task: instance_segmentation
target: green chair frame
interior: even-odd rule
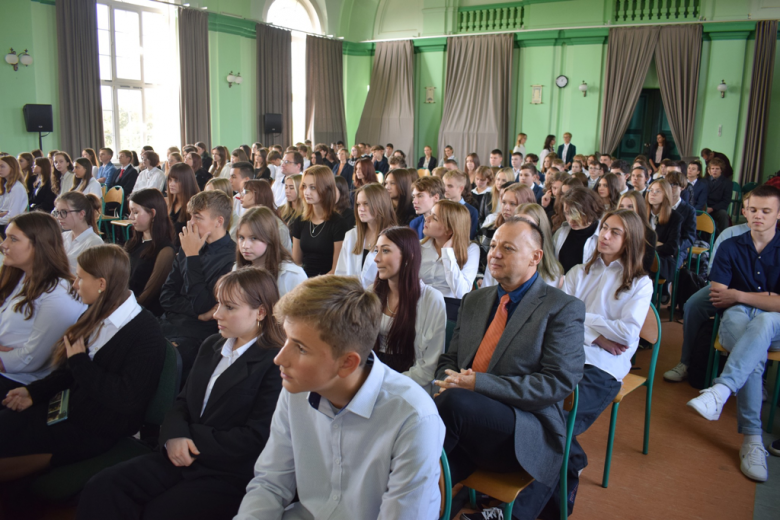
[[[707,213],[703,211],[697,211],[697,237],[699,232],[698,221],[699,216],[706,216],[711,221],[713,229],[716,230],[714,219]],[[715,232],[710,233],[710,240],[709,247],[705,251],[711,252],[713,250],[715,239]],[[693,247],[689,248],[689,253],[687,262],[689,267],[692,266],[692,260],[694,255],[693,251]],[[696,270],[696,274],[699,274],[700,268],[701,254],[696,254],[697,259]],[[710,262],[713,260],[710,258]]]
[[[579,399],[579,393],[578,386],[575,386],[573,393],[566,398],[564,408],[568,406],[569,401],[571,402],[570,409],[568,413],[566,427],[566,440],[559,480],[560,510],[561,519],[566,520],[568,517],[568,463],[576,418]],[[502,503],[501,507],[505,519],[511,519],[514,503],[513,501],[508,503]],[[469,488],[469,499],[471,508],[476,510],[476,490]]]
[[[440,456],[441,469],[444,482],[444,508],[440,520],[450,520],[452,504],[452,482],[450,469],[446,452],[442,448],[441,458]]]
[[[450,343],[453,335],[456,324],[456,321],[452,320],[446,320],[445,339],[445,353],[449,350]]]
[[[652,282],[653,280],[653,291],[652,302],[658,307],[660,306],[660,302],[662,289],[662,283],[660,283],[660,267],[661,265],[660,258],[657,252],[654,252],[655,260],[656,271],[650,273]]]
[[[121,219],[124,212],[124,204],[125,200],[124,191],[121,186],[114,186],[106,191],[101,200],[101,212],[98,218],[97,226],[100,231],[103,228],[104,224],[112,221]],[[109,216],[105,214],[106,198],[110,193],[119,191],[120,197],[119,217]],[[112,243],[115,243],[115,239],[114,226],[111,226]],[[106,226],[105,231],[108,234],[109,229]]]
[[[728,210],[728,214],[734,217],[736,224],[736,219],[738,219],[739,210],[742,202],[742,187],[736,182],[732,180],[732,198],[729,205]]]
[[[679,281],[679,273],[681,268],[687,266],[687,257],[683,260],[682,267],[675,267],[675,273],[672,285],[672,292],[669,319],[670,322],[673,322],[675,317],[676,303],[677,290]],[[676,265],[681,266],[681,259],[683,259],[685,252],[681,250],[678,254]]]
[[[650,308],[653,314],[657,331],[657,337],[653,343],[651,360],[648,375],[644,382],[635,386],[622,397],[619,393],[613,402],[611,414],[607,448],[602,483],[602,488],[607,488],[609,480],[613,450],[618,410],[623,397],[640,386],[646,386],[646,397],[643,454],[647,455],[649,450],[649,439],[652,402],[652,393],[657,361],[662,337],[661,323],[659,314],[655,306],[651,303]],[[648,319],[646,319],[639,336],[649,341],[651,338],[646,338],[645,328],[648,323]],[[624,387],[629,377],[637,383],[640,376],[628,374],[623,382]]]
[[[716,314],[711,342],[711,348],[709,354],[707,370],[707,387],[712,386],[714,380],[717,376],[720,360],[720,351],[715,347],[719,337],[720,315]],[[780,362],[777,362],[777,369],[774,388],[772,394],[772,399],[767,418],[764,425],[764,430],[768,433],[772,433],[774,422],[775,413],[780,395]],[[776,351],[772,351],[768,353],[768,361],[780,361],[780,352]]]

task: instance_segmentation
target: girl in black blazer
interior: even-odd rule
[[[281,325],[272,317],[273,307],[279,299],[276,280],[264,269],[248,267],[224,275],[217,283],[215,290],[218,306],[213,318],[219,323],[220,333],[206,339],[200,349],[185,386],[161,427],[160,438],[161,451],[133,459],[105,470],[90,480],[81,496],[77,518],[82,519],[112,518],[179,519],[206,518],[211,520],[230,519],[237,513],[247,485],[253,476],[253,467],[269,436],[271,421],[282,385],[279,369],[272,362],[285,340]]]
[[[656,251],[660,260],[660,276],[668,281],[672,279],[674,275],[677,257],[680,249],[682,218],[672,207],[672,200],[671,185],[663,178],[652,182],[648,188],[646,198],[648,209],[648,218],[657,235]]]
[[[10,390],[2,403],[8,408],[0,412],[0,438],[9,442],[0,442],[0,482],[12,480],[52,467],[76,462],[97,456],[109,450],[122,438],[136,434],[142,425],[148,405],[157,388],[165,357],[165,341],[159,325],[153,315],[139,306],[128,286],[130,263],[127,253],[117,245],[102,245],[87,249],[79,255],[77,277],[74,286],[88,308],[54,348],[53,364],[60,367],[46,377],[26,386]],[[47,414],[62,391],[70,393],[66,420],[47,425]]]

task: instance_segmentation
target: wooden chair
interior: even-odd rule
[[[116,220],[121,220],[124,207],[124,189],[120,186],[116,186],[107,190],[101,201],[101,213],[98,219],[98,229],[100,229],[104,222],[110,222]],[[119,203],[119,216],[115,216],[107,215],[105,211],[106,203]],[[114,228],[111,229],[112,235],[112,242],[115,243]]]
[[[429,170],[420,168],[422,169],[420,169],[417,170],[418,177],[430,176],[431,174]]]
[[[525,471],[510,473],[497,473],[481,470],[477,470],[461,483],[469,489],[470,507],[476,510],[476,492],[478,491],[501,501],[504,518],[511,519],[514,502],[519,494],[535,480]],[[568,411],[567,424],[567,435],[560,475],[561,518],[565,520],[568,516],[567,489],[567,480],[568,462],[579,398],[578,387],[575,387],[574,392],[564,400],[564,410]]]
[[[609,479],[615,432],[618,409],[623,398],[643,385],[647,388],[646,397],[645,422],[644,431],[643,454],[647,455],[649,447],[649,434],[651,414],[652,396],[653,383],[661,339],[661,325],[659,315],[655,307],[651,303],[646,319],[640,332],[640,337],[653,345],[649,372],[647,378],[634,374],[629,373],[624,377],[621,390],[613,401],[608,438],[608,442],[602,483],[602,487],[607,488]]]
[[[716,315],[713,333],[712,345],[713,347],[709,354],[707,387],[712,386],[712,382],[717,376],[721,352],[722,353],[730,354],[721,344],[719,340],[720,315]],[[775,381],[775,385],[773,390],[771,404],[766,422],[764,428],[767,433],[772,433],[775,413],[780,395],[780,351],[768,351],[766,360],[775,362],[778,366]]]
[[[129,236],[130,228],[133,224],[133,220],[112,220],[111,223],[113,226],[117,226],[122,227],[124,232],[125,238],[125,242],[129,241]],[[114,238],[114,229],[112,229],[112,238]]]
[[[714,221],[710,215],[703,211],[697,211],[697,220],[696,233],[708,233],[710,236],[710,242],[708,247],[693,247],[689,248],[688,262],[689,270],[692,265],[692,259],[694,255],[697,256],[696,272],[698,275],[700,268],[701,253],[713,250],[715,235],[715,225]]]

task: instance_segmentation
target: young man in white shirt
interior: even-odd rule
[[[518,152],[513,152],[511,159],[511,163],[514,176],[514,182],[521,182],[519,180],[521,168],[523,164],[523,158],[522,154]]]
[[[433,176],[426,177],[421,177],[413,182],[412,201],[417,216],[410,222],[409,226],[418,233],[420,239],[424,239],[423,229],[426,217],[430,216],[433,206],[444,197],[444,183],[441,178]]]
[[[288,176],[302,174],[304,161],[302,155],[297,152],[287,152],[284,156],[284,160],[281,161],[281,175],[278,174],[272,186],[272,191],[274,195],[274,201],[278,209],[286,203],[285,188],[285,181]]]
[[[646,192],[647,188],[648,175],[648,171],[646,167],[639,165],[641,166],[634,166],[631,173],[631,182],[635,190],[642,194],[644,196]]]
[[[358,278],[338,276],[322,276],[306,280],[282,298],[274,307],[274,314],[283,324],[288,339],[274,361],[280,368],[283,386],[272,421],[270,437],[255,466],[255,477],[250,483],[235,520],[296,519],[397,519],[411,517],[423,520],[438,519],[440,505],[439,464],[445,431],[435,405],[426,392],[414,381],[386,367],[371,351],[378,336],[382,305],[375,293],[363,289]],[[300,501],[293,503],[296,493]]]

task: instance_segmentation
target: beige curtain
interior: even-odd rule
[[[507,143],[512,72],[513,34],[470,36],[447,39],[447,54],[444,107],[438,142],[438,152],[441,153],[446,145],[450,145],[461,162],[458,167],[463,168],[466,155],[476,152],[485,164],[492,149],[504,149]]]
[[[329,145],[340,140],[345,142],[346,132],[343,79],[343,60],[342,41],[309,36],[306,36],[306,137],[314,143],[325,143]]]
[[[257,115],[259,141],[268,146],[278,143],[284,147],[292,145],[292,84],[291,61],[291,33],[286,30],[280,29],[263,24],[256,24],[257,56]],[[264,117],[266,113],[282,114],[282,134],[264,134]]]
[[[414,123],[414,103],[413,80],[414,57],[413,44],[409,39],[404,41],[378,42],[376,47],[369,90],[356,134],[356,141],[369,143],[373,145],[392,143],[396,150],[401,150],[411,157],[413,153]]]
[[[757,24],[753,67],[748,112],[741,172],[739,177],[742,182],[761,182],[761,172],[763,164],[763,156],[767,135],[767,127],[773,79],[777,40],[778,21],[761,21]]]
[[[210,101],[208,23],[208,13],[192,9],[179,8],[179,40],[181,89],[180,93],[181,143],[205,142],[208,148],[211,140]]]
[[[60,137],[61,149],[68,152],[72,157],[80,157],[82,149],[89,147],[96,149],[104,147],[104,137],[98,54],[96,0],[69,0],[56,2],[56,18],[59,70],[60,126]]]
[[[612,28],[609,32],[604,94],[602,106],[600,152],[612,153],[618,146],[630,122],[659,39],[660,26],[646,27]]]
[[[683,158],[698,155],[693,152],[693,139],[702,47],[702,25],[695,25],[679,25],[665,26],[661,28],[655,56],[661,95],[664,107],[678,151]]]

